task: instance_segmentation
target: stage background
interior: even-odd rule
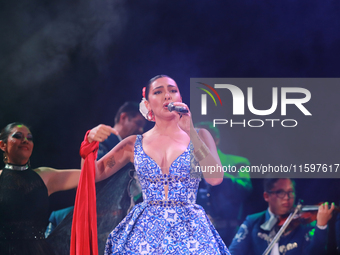
[[[180,1],[131,1],[127,0],[107,1],[73,1],[13,0],[0,3],[0,127],[17,120],[28,124],[34,136],[35,146],[31,162],[32,166],[50,166],[56,168],[78,168],[80,164],[79,146],[86,131],[100,123],[113,125],[113,117],[118,107],[127,100],[140,101],[141,89],[150,78],[158,74],[167,74],[177,81],[185,102],[189,104],[189,84],[192,77],[338,77],[340,68],[340,22],[339,17],[340,1],[284,1],[278,2],[242,0],[238,1]],[[259,156],[279,160],[287,151],[296,158],[299,152],[303,159],[306,146],[315,154],[307,156],[318,157],[318,151],[325,151],[337,164],[340,125],[336,93],[326,86],[319,86],[316,91],[326,96],[320,101],[316,102],[310,112],[322,115],[322,126],[319,122],[316,129],[305,128],[299,131],[305,138],[297,149],[284,134],[277,134],[273,139],[268,132],[262,136],[245,134],[241,131],[232,132],[223,138],[226,145],[224,152],[248,157],[252,164]],[[339,202],[339,179],[326,180],[310,180],[299,183],[298,194],[310,203],[316,203],[320,200]],[[248,208],[249,213],[265,209],[260,180],[253,180],[254,190]],[[261,142],[263,150],[248,146],[249,141]],[[73,202],[62,195],[62,206]],[[285,151],[277,150],[275,144],[286,147]],[[317,111],[329,105],[330,112]],[[331,148],[324,146],[326,142],[333,144]],[[61,201],[55,198],[53,206]]]

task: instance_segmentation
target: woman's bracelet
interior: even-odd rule
[[[207,157],[210,152],[209,148],[206,146],[204,142],[202,142],[202,144],[200,148],[196,151],[194,151],[194,155],[197,161],[201,161],[202,160],[206,157]]]

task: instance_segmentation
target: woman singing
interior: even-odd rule
[[[193,161],[202,166],[212,166],[221,165],[213,138],[207,130],[201,128],[198,133],[194,128],[188,106],[184,104],[176,82],[168,76],[160,75],[151,79],[147,86],[143,90],[143,99],[141,103],[141,111],[148,120],[155,122],[155,126],[143,135],[131,136],[123,140],[96,164],[96,181],[101,180],[113,174],[129,162],[134,163],[143,191],[143,202],[136,205],[120,224],[112,231],[108,238],[104,254],[229,254],[228,250],[200,205],[195,204],[197,191],[201,175],[193,165]],[[99,125],[91,130],[87,138],[88,142],[97,141],[104,141],[110,133],[115,131],[104,125]],[[221,183],[224,173],[211,173],[207,172],[202,175],[210,185],[217,185]],[[189,112],[182,114],[168,110],[169,103],[185,108]]]

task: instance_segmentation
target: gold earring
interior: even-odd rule
[[[6,165],[8,163],[8,159],[6,155],[5,154],[4,152],[3,157],[3,161]]]

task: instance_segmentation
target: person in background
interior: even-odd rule
[[[97,219],[98,229],[98,247],[99,251],[103,251],[105,246],[106,241],[109,234],[121,221],[135,204],[143,201],[141,187],[137,177],[133,163],[129,163],[122,167],[122,168],[117,175],[113,175],[104,180],[101,181],[96,184],[97,196],[97,209],[98,215]],[[139,104],[136,102],[127,101],[118,110],[114,118],[115,124],[113,128],[117,133],[111,133],[109,137],[103,141],[99,143],[99,147],[97,156],[97,160],[99,160],[103,157],[122,140],[132,135],[142,134],[146,125],[146,121],[139,110]]]
[[[262,255],[280,228],[280,222],[294,209],[295,195],[295,183],[290,179],[277,178],[273,179],[264,179],[264,191],[263,196],[268,205],[268,210],[248,216],[244,222],[240,227],[230,246],[230,252],[234,255]],[[270,255],[299,255],[303,254],[314,255],[325,255],[328,235],[327,230],[328,226],[328,222],[332,216],[332,212],[334,209],[334,202],[330,208],[327,202],[319,206],[316,222],[309,224],[300,224],[293,228],[288,227],[279,240],[272,249]]]
[[[44,233],[48,222],[48,211],[49,209],[48,196],[55,192],[75,188],[78,184],[81,171],[77,169],[59,170],[48,167],[40,167],[32,169],[30,165],[30,158],[32,154],[34,144],[32,134],[28,127],[22,123],[16,122],[7,125],[0,133],[0,148],[3,152],[5,166],[0,172],[0,254],[7,255],[39,255],[54,254],[54,250],[49,245],[46,241]]]
[[[63,220],[69,213],[73,210],[74,206],[69,206],[71,207],[64,208],[59,210],[53,211],[52,212],[50,215],[49,219],[49,223],[46,229],[45,233],[45,237],[46,239]]]
[[[200,122],[195,124],[195,128],[205,128],[211,133],[216,145],[218,155],[221,161],[222,166],[228,167],[232,171],[224,172],[224,178],[221,184],[216,186],[212,186],[208,184],[203,180],[201,181],[198,193],[197,203],[202,205],[211,218],[213,224],[223,240],[226,244],[230,244],[245,216],[244,213],[244,204],[247,198],[250,194],[252,190],[252,185],[249,173],[242,171],[242,167],[251,165],[248,159],[243,157],[224,153],[219,149],[221,142],[219,129],[210,122]],[[228,141],[224,141],[223,142],[228,143]]]
[[[108,235],[115,226],[127,215],[128,211],[134,204],[142,201],[141,188],[132,163],[128,163],[120,170],[118,174],[96,183],[97,203],[98,245],[98,250],[104,250],[105,243]],[[117,134],[111,133],[110,136],[99,144],[97,159],[98,160],[104,156],[123,139],[131,135],[141,134],[143,132],[146,122],[145,118],[141,114],[139,110],[139,105],[137,102],[127,101],[119,108],[115,115],[113,128]],[[69,254],[69,241],[71,230],[73,207],[69,207],[64,209],[52,212],[49,220],[50,222],[49,227],[46,232],[46,236],[52,233],[49,239],[53,244],[53,247],[57,250],[59,254]],[[52,232],[67,215],[69,217],[56,229],[54,233]],[[64,240],[63,245],[58,244],[61,237]]]
[[[340,254],[340,213],[338,212],[336,216],[335,223],[335,236],[336,250],[336,254]],[[340,203],[339,204],[340,206]]]
[[[112,133],[109,137],[99,144],[98,154],[97,159],[98,160],[108,153],[111,149],[115,146],[123,139],[131,135],[135,135],[143,133],[146,122],[145,118],[141,114],[139,111],[139,104],[136,102],[132,102],[128,101],[123,104],[118,110],[115,116],[113,129],[117,131],[117,135]]]

